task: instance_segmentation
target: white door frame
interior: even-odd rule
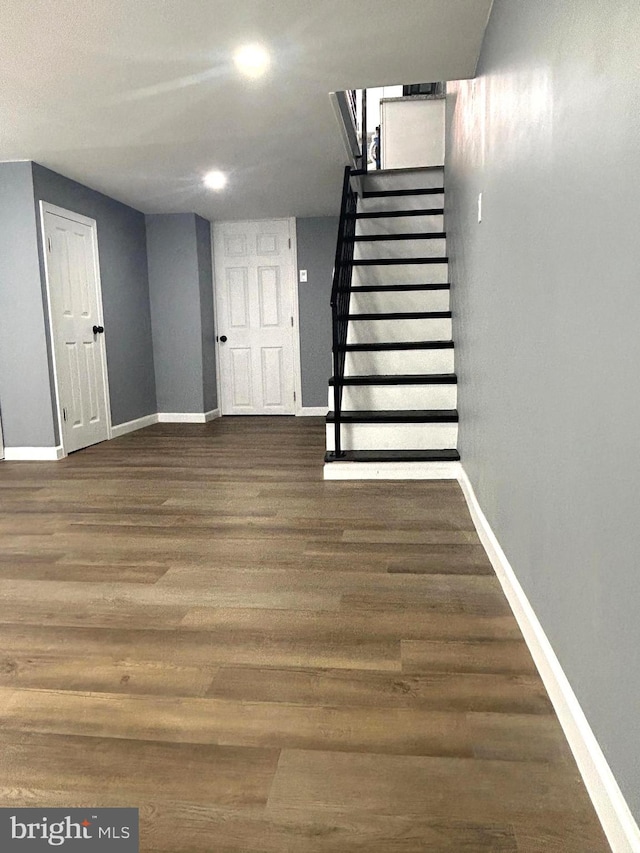
[[[94,268],[98,307],[98,325],[104,325],[102,292],[99,262],[97,231],[97,222],[93,219],[57,206],[40,199],[40,223],[42,252],[44,264],[47,304],[47,325],[53,369],[56,410],[59,440],[62,450],[61,458],[67,455],[64,445],[64,436],[62,418],[62,408],[60,400],[53,324],[48,256],[46,241],[45,214],[50,213],[90,227],[94,261]],[[107,440],[112,438],[111,402],[106,357],[106,345],[103,338],[101,349],[101,358],[103,371],[106,412]]]
[[[298,279],[297,238],[296,221],[295,217],[275,217],[271,219],[280,219],[288,221],[291,241],[292,265],[293,271],[292,294],[293,298],[292,309],[296,334],[292,335],[293,345],[293,365],[295,398],[294,415],[300,415],[302,408],[300,337]],[[214,312],[214,334],[216,341],[216,377],[217,407],[222,411],[220,360],[219,355],[220,348],[218,326],[217,293],[214,236],[214,230],[212,226],[211,234],[212,272]],[[250,219],[241,221],[250,222],[258,222],[266,220]]]

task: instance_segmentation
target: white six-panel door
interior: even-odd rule
[[[295,409],[294,344],[294,298],[295,276],[289,219],[215,223],[214,228],[215,283],[222,414],[293,414]]]
[[[99,284],[96,227],[94,221],[43,203],[42,207],[48,294],[57,391],[63,448],[68,453],[110,438],[109,404],[103,332],[94,329],[103,329],[102,309]]]

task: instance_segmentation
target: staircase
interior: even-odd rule
[[[330,379],[326,462],[325,477],[341,477],[337,470],[346,463],[432,463],[457,462],[457,379],[455,375],[444,220],[444,169],[440,168],[346,173],[332,301],[334,328],[334,376]]]

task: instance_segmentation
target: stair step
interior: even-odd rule
[[[428,188],[401,189],[391,190],[365,191],[362,198],[383,198],[409,196],[424,195],[444,194],[444,187],[432,187]]]
[[[457,386],[455,373],[439,373],[424,366],[422,371],[402,373],[386,372],[374,370],[366,374],[351,372],[336,381],[330,381],[327,398],[328,410],[334,407],[336,390],[341,394],[341,410],[354,412],[382,411],[453,410],[457,408]]]
[[[355,235],[358,241],[354,244],[360,248],[379,248],[378,256],[385,256],[392,257],[397,255],[397,249],[411,248],[410,254],[421,254],[420,247],[442,246],[446,245],[445,216],[440,213],[432,214],[428,213],[417,217],[408,216],[389,218],[384,217],[356,219],[355,224]],[[439,239],[420,239],[420,235],[442,235]],[[431,250],[424,254],[447,254],[446,250],[436,252]],[[388,246],[396,247],[396,249],[387,253],[383,250]],[[404,235],[413,235],[415,239],[408,239]],[[374,238],[371,243],[364,242],[370,237]],[[384,242],[383,235],[393,242]],[[396,239],[394,235],[403,235]]]
[[[357,351],[378,351],[413,350],[450,349],[454,348],[454,344],[453,340],[440,340],[436,341],[387,342],[353,343],[345,344],[338,347],[338,351],[350,352]]]
[[[366,410],[360,411],[346,410],[341,413],[341,423],[381,423],[385,424],[396,423],[457,423],[459,419],[457,409],[431,409],[429,410]],[[335,423],[335,412],[332,410],[327,413],[326,423]]]
[[[343,451],[343,455],[336,457],[334,452],[330,451],[325,454],[325,462],[398,462],[439,462],[460,461],[459,452],[455,449],[443,449],[439,450],[351,450]]]
[[[350,287],[351,293],[360,292],[384,292],[407,291],[441,291],[450,289],[450,283],[433,283],[429,284],[411,284],[389,285],[358,285]]]
[[[362,375],[405,375],[448,374],[455,373],[455,350],[452,346],[414,349],[364,349],[344,352],[344,372],[345,376]],[[399,408],[456,408],[456,402],[445,405],[423,402],[417,404],[406,399],[404,403],[395,406],[389,405],[379,405],[382,409]],[[457,385],[432,385],[424,386],[416,385],[407,387],[420,391],[432,391],[458,388]],[[392,389],[404,390],[406,386],[354,386],[353,390],[378,391]],[[378,407],[378,403],[374,405],[351,406],[343,402],[344,408],[363,408],[370,409]],[[332,407],[331,400],[328,408]]]
[[[452,321],[451,312],[447,310],[434,310],[430,311],[418,310],[399,312],[395,311],[385,311],[377,313],[355,313],[348,315],[347,332],[347,343],[372,343],[435,340],[450,340],[452,336]]]
[[[448,257],[410,257],[408,258],[393,258],[371,259],[361,259],[353,260],[353,266],[369,266],[390,265],[413,264],[448,264]]]
[[[358,235],[352,238],[349,238],[348,242],[366,242],[412,240],[445,239],[447,235],[445,231],[439,232],[426,232],[404,233],[381,234],[369,235]]]
[[[342,385],[416,385],[439,384],[457,384],[457,375],[453,374],[428,374],[356,375],[344,376],[337,380],[334,376],[329,379],[329,386]]]
[[[362,189],[366,191],[378,191],[398,189],[409,189],[442,186],[444,182],[444,163],[437,166],[396,169],[371,169],[362,181]]]
[[[395,217],[429,216],[444,215],[444,208],[421,208],[423,209],[407,210],[375,211],[373,212],[360,212],[350,216],[347,218],[366,219]]]
[[[366,314],[449,311],[451,307],[450,302],[450,290],[446,288],[415,288],[403,290],[389,286],[387,290],[377,291],[363,291],[358,288],[352,289],[349,310],[350,314]],[[431,337],[428,333],[424,337]]]
[[[376,213],[385,215],[394,211],[419,210],[427,208],[436,208],[440,209],[445,207],[445,194],[441,191],[436,194],[428,195],[404,195],[396,196],[392,195],[377,197],[367,197],[362,195],[358,196],[356,213]]]
[[[338,315],[339,320],[359,321],[378,320],[398,320],[421,319],[449,319],[453,316],[451,311],[434,311],[430,312],[414,312],[372,313],[364,313],[358,314]]]
[[[423,262],[419,259],[408,258],[391,260],[390,256],[385,250],[383,254],[390,259],[388,263],[369,257],[361,260],[357,258],[353,263],[352,285],[357,286],[404,284],[448,283],[449,277],[448,259],[440,257],[440,253],[428,258]],[[381,243],[375,243],[370,246],[381,246],[386,245]],[[395,244],[395,246],[403,246],[400,242]]]

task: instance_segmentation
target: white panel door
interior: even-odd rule
[[[257,221],[218,223],[214,224],[214,252],[216,272],[216,293],[218,346],[221,386],[221,414],[294,414],[294,339],[293,316],[295,273],[292,259],[290,225],[289,220],[263,220]]]
[[[66,453],[100,442],[110,437],[109,412],[101,299],[99,287],[97,247],[95,222],[63,211],[53,213],[51,206],[43,205],[43,220],[47,279],[55,372],[63,447]]]

